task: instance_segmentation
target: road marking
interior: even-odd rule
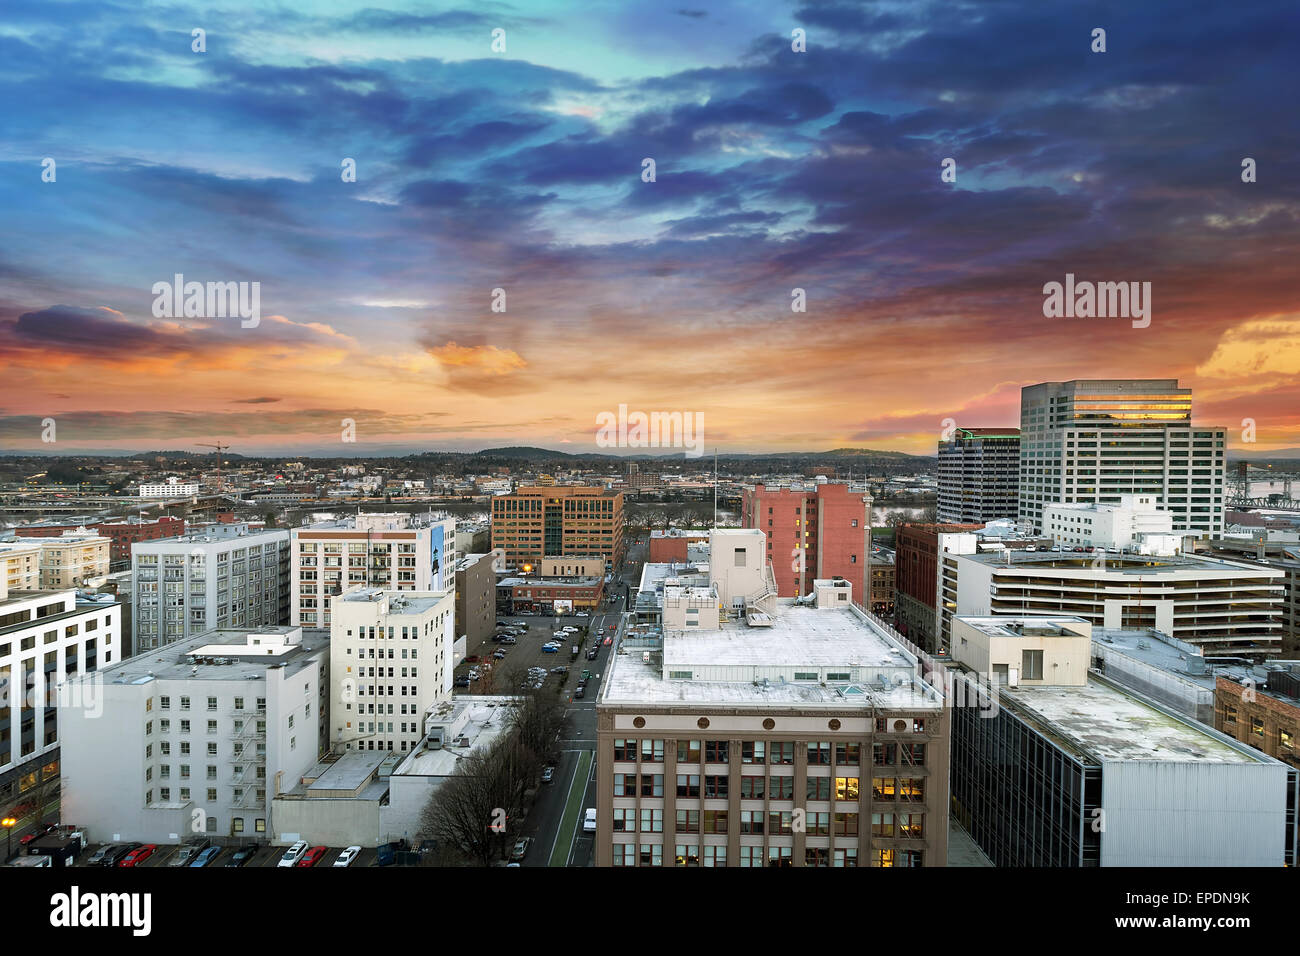
[[[561,820],[548,857],[548,866],[567,866],[567,859],[561,859],[557,862],[556,852],[566,827],[572,827],[574,835],[571,839],[569,850],[571,855],[573,841],[578,830],[578,816],[581,811],[586,789],[588,768],[593,764],[593,751],[581,751],[578,756],[573,776],[571,780]],[[582,787],[576,789],[577,801],[575,806],[574,798],[576,786],[580,780],[584,783]]]

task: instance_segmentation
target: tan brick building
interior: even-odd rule
[[[1251,746],[1293,767],[1300,768],[1300,743],[1296,740],[1300,732],[1300,675],[1293,671],[1271,672],[1254,687],[1246,683],[1247,678],[1218,676],[1215,682],[1215,729]]]
[[[617,567],[624,555],[624,499],[621,493],[585,486],[557,486],[553,487],[523,487],[509,495],[495,496],[492,501],[491,547],[504,552],[508,567],[520,568],[527,564],[538,566],[545,557],[600,554]]]
[[[847,582],[818,581],[816,607],[778,605],[771,614],[749,609],[712,626],[694,627],[635,630],[621,640],[598,696],[596,865],[600,866],[943,866],[947,855],[949,714],[935,689],[918,678],[917,659],[893,631],[837,596],[850,590]]]

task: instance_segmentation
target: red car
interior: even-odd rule
[[[607,636],[604,640],[604,646],[612,646],[612,637]]]
[[[327,846],[316,846],[309,849],[302,859],[295,865],[298,867],[309,867],[314,866],[321,857],[327,852]]]
[[[141,865],[144,861],[154,854],[158,847],[153,844],[147,844],[138,847],[125,856],[117,865],[119,867],[133,867]]]
[[[43,823],[37,825],[32,832],[24,836],[20,840],[20,845],[25,845],[57,828],[57,824],[53,823]]]
[[[465,663],[477,663],[480,659],[478,655],[472,655],[465,658]]]

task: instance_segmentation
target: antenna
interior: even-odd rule
[[[716,528],[718,524],[718,517],[717,513],[718,509],[717,501],[718,481],[718,455],[717,448],[715,445],[715,466],[713,504],[713,526]]]

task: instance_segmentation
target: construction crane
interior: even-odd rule
[[[205,447],[211,447],[217,450],[218,457],[217,470],[217,490],[219,495],[224,491],[222,482],[221,473],[222,464],[221,453],[224,450],[228,450],[231,446],[227,444],[201,443],[195,443]]]

